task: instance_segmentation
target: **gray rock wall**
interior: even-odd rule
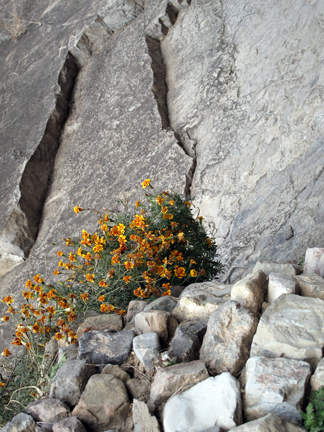
[[[82,228],[93,229],[96,222],[85,214],[73,215],[73,206],[92,207],[114,207],[116,198],[124,196],[133,201],[138,197],[139,183],[150,176],[156,186],[191,193],[209,231],[216,237],[226,269],[224,280],[233,281],[243,274],[243,269],[259,259],[292,260],[301,258],[307,248],[324,242],[323,215],[323,129],[322,110],[324,39],[324,11],[320,1],[269,1],[245,0],[239,4],[231,0],[161,0],[82,0],[77,3],[25,0],[18,11],[24,34],[13,34],[4,23],[12,16],[11,3],[2,0],[0,44],[0,282],[1,296],[22,292],[24,280],[36,273],[50,273],[58,258],[49,243],[60,243],[63,237],[76,235]]]

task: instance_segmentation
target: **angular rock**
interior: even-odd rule
[[[310,382],[312,391],[317,391],[320,387],[324,386],[324,358],[322,358],[317,365],[317,366],[314,373],[311,378]]]
[[[161,430],[158,422],[155,417],[150,415],[147,405],[143,402],[134,399],[133,402],[132,412],[134,425],[134,432],[160,432]]]
[[[126,317],[126,321],[127,323],[131,322],[137,313],[142,312],[148,303],[147,301],[139,300],[131,300],[128,305]]]
[[[308,248],[306,251],[304,266],[304,273],[307,274],[317,274],[322,277],[324,277],[324,248],[316,247],[314,248]]]
[[[211,316],[208,322],[207,330],[200,352],[200,360],[204,361],[206,366],[210,371],[212,375],[217,375],[223,372],[229,372],[235,376],[240,372],[249,356],[252,339],[256,331],[258,323],[258,319],[253,313],[242,307],[235,301],[228,301],[217,309]]]
[[[76,360],[78,356],[78,347],[76,344],[72,344],[65,347],[59,349],[58,354],[57,362],[60,363],[64,357],[67,360]]]
[[[175,331],[177,326],[177,323],[174,317],[168,312],[156,310],[150,311],[145,311],[138,313],[135,317],[135,321],[136,331],[139,333],[149,333],[156,332],[161,339],[162,343],[166,344],[169,338],[173,337]]]
[[[320,276],[316,274],[310,275],[303,274],[295,277],[297,281],[300,289],[300,295],[308,297],[319,298],[324,300],[324,279]]]
[[[265,274],[262,270],[260,270],[247,276],[243,279],[236,283],[234,285],[231,291],[231,299],[238,301],[241,305],[255,314],[259,314],[263,302],[264,302],[267,291],[267,278]]]
[[[103,374],[110,374],[119,379],[120,379],[125,385],[127,381],[131,379],[130,375],[125,371],[121,369],[118,365],[108,364],[103,368],[104,369],[100,372]]]
[[[150,394],[150,388],[151,384],[150,380],[146,378],[140,379],[139,379],[133,378],[135,379],[131,379],[126,382],[126,386],[128,390],[132,397],[141,401],[147,402],[149,398]]]
[[[175,392],[183,392],[193,386],[209,377],[207,370],[203,362],[198,360],[192,362],[171,366],[158,370],[151,386],[150,397],[148,405],[151,412],[155,412],[158,407],[169,399]]]
[[[179,300],[169,296],[164,296],[166,297],[161,297],[148,304],[144,309],[144,311],[157,310],[165,311],[168,312],[172,312],[175,307],[177,306],[178,301]]]
[[[303,429],[291,423],[284,418],[280,417],[274,413],[270,413],[263,417],[256,420],[251,421],[239,426],[233,428],[230,432],[303,432]]]
[[[144,366],[147,371],[151,370],[159,361],[159,357],[160,357],[159,353],[161,349],[159,338],[157,333],[145,333],[135,337],[133,341],[133,348],[136,356]]]
[[[181,293],[179,302],[177,307],[173,310],[172,314],[178,321],[198,319],[207,319],[211,315],[213,311],[217,309],[219,305],[230,299],[230,294],[232,286],[222,284],[216,281],[191,284]]]
[[[258,271],[261,270],[268,276],[272,273],[278,273],[283,274],[289,276],[295,276],[295,275],[300,273],[302,269],[298,266],[293,264],[287,263],[272,262],[264,261],[258,261],[255,266],[253,270],[253,273]]]
[[[310,365],[307,362],[282,358],[251,357],[246,364],[246,370],[244,375],[245,389],[243,396],[243,403],[244,417],[249,421],[262,417],[271,412],[276,414],[295,424],[301,425],[302,419],[300,414],[311,373]]]
[[[71,407],[74,407],[78,402],[89,378],[97,372],[97,368],[93,365],[86,364],[86,360],[67,360],[59,369],[51,385],[49,397],[61,400]]]
[[[304,360],[310,363],[313,370],[322,357],[322,349],[324,345],[324,304],[323,300],[299,296],[291,294],[287,294],[278,298],[274,303],[267,308],[261,318],[255,335],[252,342],[250,357],[259,356],[272,357],[285,356],[283,357],[299,360]]]
[[[198,338],[194,333],[186,331],[182,328],[179,325],[174,336],[171,341],[170,346],[168,353],[170,357],[175,363],[188,362],[199,359],[199,351],[201,344]]]
[[[113,428],[119,428],[124,424],[128,414],[129,404],[129,400],[125,386],[122,381],[109,374],[101,374],[97,375],[93,375],[88,382],[79,402],[71,414],[75,416],[84,423],[87,429],[94,432],[101,432]]]
[[[267,302],[271,304],[278,297],[283,294],[297,294],[296,290],[297,288],[297,284],[296,279],[290,276],[279,273],[270,273],[269,278],[268,285],[268,289]]]
[[[81,338],[85,331],[96,330],[100,331],[107,330],[118,332],[122,330],[123,326],[123,322],[122,317],[116,314],[104,314],[106,315],[101,314],[96,316],[86,318],[84,322],[80,325],[77,331],[77,335],[79,340]]]
[[[76,417],[72,416],[65,419],[63,419],[53,425],[53,432],[87,432],[86,428],[85,427],[81,421]]]
[[[36,424],[33,418],[29,415],[22,413],[20,413],[12,418],[12,420],[6,424],[6,425],[2,430],[2,432],[35,432]]]
[[[70,414],[70,410],[66,404],[57,399],[43,399],[41,400],[37,400],[29,404],[26,409],[27,414],[31,415],[36,422],[41,422],[42,428],[51,431],[53,423],[54,423],[69,416]]]
[[[85,359],[88,363],[99,364],[123,364],[127,359],[131,351],[133,339],[135,335],[132,330],[123,331],[116,333],[112,333],[108,331],[97,331],[93,330],[83,334],[79,342],[79,360]]]
[[[242,423],[242,412],[240,388],[239,382],[227,372],[225,372],[218,376],[209,378],[197,384],[180,395],[176,395],[166,403],[163,413],[163,424],[165,432],[173,432],[185,430],[203,430],[215,426],[219,426],[222,430],[227,431]]]

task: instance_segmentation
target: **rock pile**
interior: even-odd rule
[[[319,265],[312,268],[313,274],[305,273],[298,265],[259,262],[252,273],[232,286],[226,286],[215,281],[190,285],[177,297],[160,298],[149,304],[143,301],[132,301],[129,305],[126,321],[123,326],[114,315],[97,316],[89,313],[79,328],[79,347],[59,347],[59,358],[64,354],[67,359],[59,369],[52,383],[48,398],[35,401],[28,406],[25,413],[19,414],[4,428],[2,432],[101,432],[105,431],[134,432],[205,432],[246,431],[295,432],[302,431],[300,412],[310,388],[317,389],[324,384],[324,361],[322,354],[324,343],[324,280],[322,276],[323,267]],[[307,251],[305,269],[309,268],[312,250]],[[313,249],[313,254],[318,253],[318,249]]]

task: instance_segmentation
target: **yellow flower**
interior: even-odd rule
[[[68,239],[63,240],[65,239],[62,240],[66,241],[66,246],[70,246],[74,244],[73,243],[70,238],[66,238]]]
[[[101,226],[101,230],[107,232],[108,230],[108,228],[106,224],[102,224]]]
[[[33,278],[35,282],[40,284],[43,283],[44,283],[44,279],[40,277],[40,274],[38,274],[33,277]]]
[[[4,382],[0,382],[0,388],[4,386],[6,384]]]
[[[57,332],[53,338],[54,339],[59,340],[64,338],[64,335],[62,333],[58,332]]]
[[[149,179],[147,179],[143,181],[142,184],[142,188],[146,188],[147,186],[151,186],[150,185],[151,180]]]
[[[105,297],[106,296],[102,295],[98,298],[98,301],[102,302],[105,301]]]
[[[84,293],[80,295],[80,297],[84,302],[88,300],[89,298],[89,294],[88,293]]]
[[[69,260],[72,262],[76,261],[76,258],[75,253],[74,255],[71,251],[69,254]]]
[[[10,296],[6,296],[3,300],[2,298],[2,302],[4,302],[8,304],[8,305],[14,302],[14,299]]]
[[[57,269],[53,271],[53,274],[56,275],[60,274],[60,271]]]
[[[26,289],[27,288],[30,288],[30,290],[33,286],[33,284],[31,280],[29,279],[28,279],[25,284]]]
[[[197,262],[193,259],[191,259],[190,262],[191,265],[197,264]]]
[[[84,209],[80,208],[78,205],[74,207],[74,212],[78,214],[78,213]]]
[[[129,283],[131,279],[131,276],[126,276],[122,278],[124,279],[123,280],[127,283]]]
[[[175,266],[174,271],[175,275],[180,279],[186,276],[186,273],[184,268],[182,267]]]
[[[198,274],[196,270],[194,269],[193,268],[190,272],[190,276],[192,277],[196,277]]]
[[[124,264],[125,268],[128,270],[134,267],[134,264],[133,263],[129,261],[125,261]]]
[[[138,208],[140,204],[140,200],[138,200],[137,202],[136,200],[135,207]]]
[[[32,327],[32,328],[35,333],[39,333],[40,329],[40,327],[38,323],[35,323]]]
[[[59,256],[64,256],[64,253],[62,251],[58,251],[57,254]]]
[[[89,282],[94,283],[95,274],[94,276],[94,274],[90,275],[92,274],[86,274],[86,278]]]
[[[111,262],[112,264],[116,264],[120,263],[120,260],[119,255],[114,255],[112,258]]]
[[[174,200],[171,200],[170,202],[170,206],[171,204],[173,207],[174,203]]]
[[[184,239],[184,233],[183,232],[179,232],[178,235],[178,240],[181,241]]]
[[[108,285],[106,281],[102,279],[98,284],[100,287],[107,287]]]
[[[7,357],[11,355],[12,353],[8,350],[10,349],[6,348],[5,349],[2,353],[2,355],[7,356]]]
[[[9,321],[10,317],[9,319],[9,316],[4,316],[3,315],[2,320],[5,322]]]

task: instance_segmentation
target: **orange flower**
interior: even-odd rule
[[[28,288],[32,288],[33,286],[33,284],[31,280],[29,279],[28,279],[25,284],[25,287]]]
[[[54,276],[55,275],[59,275],[60,273],[61,272],[57,269],[53,271]]]
[[[189,201],[185,201],[184,204],[185,205],[188,207],[190,207],[191,203]]]
[[[74,312],[71,312],[68,316],[68,320],[69,322],[73,322],[77,316]]]
[[[142,184],[142,188],[146,188],[147,186],[151,186],[150,185],[151,180],[149,179],[147,179],[143,181]]]
[[[198,216],[197,219],[201,222],[204,218],[202,216]]]
[[[10,349],[6,348],[5,349],[2,353],[2,355],[7,356],[7,357],[13,354],[8,350]]]
[[[97,284],[101,287],[107,287],[108,286],[107,282],[103,279]]]
[[[74,255],[71,251],[69,254],[69,260],[72,262],[76,261],[76,258],[75,253]]]
[[[6,296],[3,300],[2,298],[2,302],[7,303],[8,305],[14,302],[14,299],[10,296]]]
[[[194,269],[193,268],[190,272],[190,276],[192,277],[196,277],[198,274],[196,270]]]
[[[84,209],[80,208],[78,205],[74,207],[74,212],[78,214],[78,213]]]
[[[71,299],[77,300],[77,296],[73,293],[70,293],[69,296]]]
[[[175,200],[171,200],[170,202],[170,206],[171,204],[173,206],[175,202],[173,201]]]
[[[193,259],[190,260],[190,265],[193,265],[198,263]]]
[[[54,339],[59,340],[64,338],[64,335],[62,333],[58,332],[57,332],[53,338]]]
[[[32,328],[35,333],[39,333],[40,329],[40,327],[38,323],[35,323],[32,327]]]
[[[92,255],[88,252],[87,254],[81,254],[82,258],[83,258],[89,261],[90,260],[92,259]]]
[[[73,243],[70,238],[68,238],[64,241],[66,241],[66,246],[70,246],[74,244]]]
[[[121,310],[115,310],[115,313],[121,316],[125,316],[126,314],[126,310],[125,310],[119,309]]]
[[[136,200],[135,207],[138,208],[140,204],[140,200],[138,200],[137,202]]]
[[[0,382],[0,388],[4,386],[6,384],[4,382]]]
[[[2,317],[2,320],[5,322],[9,321],[10,317],[9,319],[9,316],[6,316],[6,315]]]
[[[16,337],[13,341],[12,344],[16,346],[21,346],[23,345],[20,339],[21,338]]]
[[[186,272],[184,268],[182,267],[175,266],[174,272],[176,276],[180,279],[186,276]]]
[[[89,282],[94,283],[95,274],[94,276],[94,274],[90,275],[92,274],[86,274],[86,278]]]
[[[88,300],[89,296],[89,294],[88,293],[84,293],[80,295],[80,298],[85,302]]]
[[[106,296],[102,295],[98,298],[98,301],[103,302],[105,301],[105,297]]]
[[[114,255],[112,258],[111,262],[112,264],[116,264],[120,263],[120,259],[119,255]]]
[[[33,278],[36,283],[40,284],[44,283],[44,279],[40,277],[40,275],[38,274],[33,277]]]
[[[203,276],[207,275],[206,274],[205,270],[204,269],[200,269],[199,274]]]
[[[47,309],[48,312],[54,315],[56,312],[54,306],[48,306]]]
[[[48,299],[54,298],[55,296],[56,291],[55,289],[51,289],[48,293],[47,295]]]
[[[63,326],[65,323],[66,322],[62,319],[60,319],[57,321],[57,325],[59,326]]]
[[[100,252],[104,249],[102,244],[97,244],[93,247],[93,250],[95,253],[99,253]]]
[[[111,278],[115,275],[115,271],[113,268],[109,270],[108,274],[109,278]]]
[[[157,203],[160,205],[162,204],[162,199],[160,195],[159,194],[156,198]]]
[[[128,270],[133,268],[134,266],[134,264],[133,263],[129,261],[125,261],[124,264],[125,268]]]
[[[64,256],[64,253],[62,251],[58,251],[57,254],[59,256]]]
[[[184,233],[183,232],[179,232],[178,235],[178,240],[181,241],[184,239]]]
[[[106,224],[102,224],[101,226],[101,230],[105,232],[109,231],[108,230],[108,228]]]
[[[131,276],[127,276],[123,277],[123,279],[126,283],[127,284],[130,282],[131,278]]]
[[[211,246],[212,248],[212,243],[210,239],[208,237],[206,240],[210,248]]]
[[[102,312],[109,313],[109,312],[114,310],[115,308],[111,305],[102,304],[100,307],[100,311]]]

